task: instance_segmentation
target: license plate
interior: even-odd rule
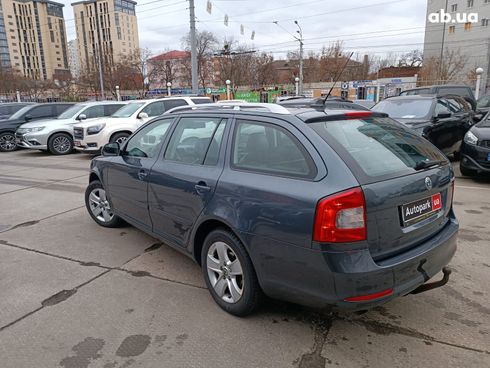
[[[403,225],[408,226],[423,220],[429,217],[438,211],[442,209],[442,203],[441,194],[437,193],[429,197],[406,204],[401,206]]]
[[[75,146],[80,147],[81,146],[81,142],[80,141],[76,141],[75,139],[74,144]]]

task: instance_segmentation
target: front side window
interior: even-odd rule
[[[440,114],[442,114],[451,113],[450,109],[440,100],[439,100],[436,105],[434,113],[435,116],[437,116]]]
[[[316,176],[316,168],[310,156],[302,145],[291,133],[280,127],[271,124],[242,120],[238,120],[234,135],[232,159],[232,167],[236,169],[287,176],[309,178]]]
[[[165,112],[165,108],[162,100],[157,102],[154,102],[145,107],[141,112],[146,113],[149,117],[153,117],[161,115]]]
[[[168,130],[174,118],[170,119],[163,119],[155,121],[141,129],[130,138],[124,150],[123,156],[147,158],[154,158],[158,153],[160,145],[163,141]]]
[[[146,103],[142,102],[132,102],[134,103],[129,103],[123,107],[118,110],[117,112],[112,115],[112,117],[117,118],[127,118],[131,116],[140,108]]]
[[[86,117],[87,119],[96,118],[104,116],[104,106],[102,105],[94,105],[96,106],[92,106],[83,111],[82,114],[86,115]]]
[[[123,104],[111,104],[109,105],[105,105],[104,108],[105,109],[104,116],[110,116],[113,114],[125,105]]]
[[[30,115],[34,118],[40,118],[53,116],[52,110],[52,106],[50,105],[43,105],[45,106],[40,106],[36,107],[29,112]]]
[[[217,162],[225,125],[227,121],[220,118],[187,117],[180,120],[173,134],[165,154],[165,159],[182,163],[203,165],[201,164],[215,165]]]

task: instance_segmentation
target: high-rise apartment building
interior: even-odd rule
[[[78,48],[78,44],[77,40],[72,40],[68,42],[68,61],[71,74],[74,78],[79,78],[81,73],[80,58],[79,59]]]
[[[65,24],[63,14],[63,4],[47,0],[0,0],[0,61],[2,68],[12,69],[18,71],[28,78],[42,80],[53,80],[65,78],[69,73]]]
[[[135,10],[136,2],[131,0],[86,0],[72,3],[74,11],[79,56],[82,71],[92,71],[97,69],[100,63],[103,69],[109,69],[120,60],[122,55],[129,55],[139,48],[139,44],[137,20]],[[101,55],[100,62],[98,56]]]
[[[448,51],[453,51],[464,57],[465,64],[457,77],[462,82],[468,81],[468,75],[478,67],[485,69],[482,77],[481,92],[490,91],[490,0],[428,0],[424,47],[424,60],[444,58]]]

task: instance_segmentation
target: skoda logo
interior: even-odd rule
[[[432,189],[432,180],[428,177],[426,177],[425,180],[425,185],[428,190]]]

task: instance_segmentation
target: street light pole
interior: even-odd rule
[[[96,50],[98,55],[97,60],[98,58],[98,65],[100,82],[101,98],[103,100],[105,100],[105,96],[103,76],[101,54],[100,45],[96,46]]]
[[[171,96],[171,90],[172,84],[171,82],[167,82],[167,92],[168,96]]]
[[[297,94],[302,94],[303,92],[303,45],[304,47],[303,38],[303,34],[302,29],[299,24],[296,20],[294,22],[297,26],[299,30],[297,32],[300,36],[298,40],[300,44],[300,48],[299,63],[300,63],[299,68],[299,93]]]
[[[190,32],[191,54],[191,68],[192,90],[193,95],[198,93],[198,69],[197,56],[196,33],[196,25],[194,0],[189,0],[190,20]]]
[[[296,77],[295,80],[295,92],[296,96],[299,96],[299,84],[300,78]]]
[[[231,95],[230,86],[231,82],[230,80],[226,80],[226,88],[227,96],[227,100],[231,100]]]
[[[475,99],[478,100],[479,98],[481,81],[481,77],[484,72],[483,68],[480,67],[476,69],[476,84],[475,95]]]

